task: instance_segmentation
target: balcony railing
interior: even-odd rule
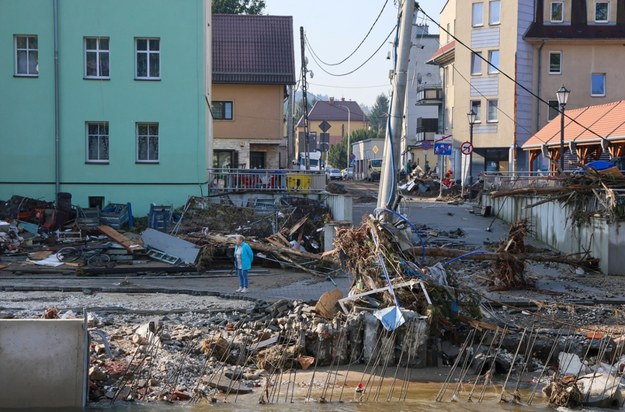
[[[305,193],[318,193],[325,190],[326,178],[324,172],[312,171],[289,170],[281,169],[277,170],[267,169],[208,169],[208,178],[210,190],[215,193],[248,192],[282,192]]]
[[[484,183],[484,189],[489,191],[502,190],[508,190],[526,188],[563,187],[564,180],[562,177],[558,177],[556,173],[548,172],[518,172],[514,174],[506,172],[485,172],[480,175]]]
[[[442,103],[443,98],[442,85],[438,84],[433,84],[431,85],[424,85],[420,86],[417,90],[417,103],[422,104],[431,104]]]

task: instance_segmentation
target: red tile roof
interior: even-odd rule
[[[573,141],[577,143],[598,143],[604,138],[608,140],[625,140],[625,99],[615,102],[569,110],[565,110],[565,116],[564,139],[566,143]],[[551,146],[560,144],[561,117],[558,115],[522,145],[524,149],[530,149],[540,147],[544,144]]]
[[[293,25],[292,16],[239,15],[221,14],[213,14],[212,19],[212,30],[213,83],[222,84],[295,84]]]

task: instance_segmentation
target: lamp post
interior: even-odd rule
[[[473,149],[473,127],[476,121],[477,117],[477,113],[471,108],[470,112],[467,113],[468,123],[469,121],[470,141],[471,146]],[[473,165],[473,151],[472,149],[469,155],[469,187],[471,187],[473,182],[473,177],[472,173]]]
[[[347,109],[348,113],[348,121],[347,142],[347,146],[346,150],[347,154],[347,159],[346,168],[347,170],[350,166],[351,155],[350,150],[350,145],[351,125],[351,111],[348,106],[340,105],[338,106]]]
[[[556,92],[557,100],[559,104],[560,112],[561,116],[560,133],[560,146],[559,150],[560,160],[560,167],[562,174],[564,171],[564,121],[565,117],[564,115],[565,111],[565,107],[567,103],[570,92],[563,84],[560,89]]]

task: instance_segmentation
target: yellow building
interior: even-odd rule
[[[295,84],[292,17],[287,16],[222,15],[213,15],[213,83],[211,101],[213,121],[213,167],[254,168],[279,169],[287,166],[284,104],[287,86]]]

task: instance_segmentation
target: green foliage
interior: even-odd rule
[[[264,11],[265,5],[265,0],[212,0],[212,14],[236,14],[259,15]]]
[[[380,94],[376,99],[376,101],[369,115],[370,124],[372,129],[378,131],[382,131],[383,134],[385,132],[389,105],[389,101],[385,94]]]

